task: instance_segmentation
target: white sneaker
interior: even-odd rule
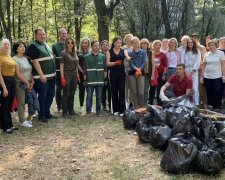
[[[122,113],[121,112],[120,117],[123,117],[124,113]]]
[[[115,111],[114,116],[118,116],[119,114],[120,113],[116,112]]]
[[[80,106],[80,113],[84,112],[83,111],[83,106]]]
[[[24,127],[29,127],[29,128],[34,126],[31,124],[26,120],[20,125]]]

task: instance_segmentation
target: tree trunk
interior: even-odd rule
[[[31,20],[31,24],[32,34],[33,36],[32,35],[32,40],[34,40],[34,26],[33,13],[33,0],[30,0],[30,10]],[[27,34],[27,39],[29,39],[28,35]]]
[[[17,37],[18,39],[22,37],[22,26],[21,28],[22,24],[21,10],[21,9],[23,2],[23,0],[21,0],[18,11],[18,33]]]
[[[167,7],[166,0],[161,0],[162,15],[164,26],[165,24],[165,37],[170,38],[174,35],[173,34],[170,24],[168,9]]]
[[[52,0],[52,4],[54,15],[54,21],[56,22],[54,22],[56,30],[56,40],[58,40],[58,26],[57,15],[56,4],[57,4],[56,0]]]
[[[109,25],[113,17],[113,13],[114,9],[120,2],[120,0],[116,0],[114,3],[114,0],[110,0],[110,5],[108,6],[106,6],[105,0],[94,0],[94,2],[98,19],[98,27],[99,41],[101,42],[103,40],[109,40]]]
[[[13,35],[13,39],[15,39],[16,35],[16,34],[15,30],[16,32],[15,25],[15,0],[13,0],[12,3],[12,25]]]
[[[75,33],[77,49],[79,49],[79,45],[81,36],[81,25],[82,21],[81,12],[81,4],[80,0],[74,0],[74,12],[75,20],[74,18],[75,23],[74,21],[75,25]]]
[[[184,0],[184,3],[182,15],[182,30],[184,36],[187,32],[188,17],[188,9],[189,1],[188,0]]]
[[[2,24],[6,37],[7,38],[8,38],[10,42],[12,41],[11,34],[11,21],[10,16],[11,18],[10,14],[11,16],[10,11],[10,0],[6,0],[6,6],[7,20],[7,24],[6,22],[4,12],[3,10],[2,3],[0,3],[0,16]]]

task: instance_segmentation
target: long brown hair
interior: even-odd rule
[[[65,52],[68,53],[73,54],[71,55],[76,55],[76,50],[75,45],[76,47],[74,39],[71,37],[67,37],[65,41]],[[73,45],[72,52],[73,53],[69,52],[67,44],[69,41],[72,41]]]
[[[185,52],[191,51],[194,53],[192,54],[197,54],[198,52],[197,45],[194,39],[192,38],[190,38],[187,42],[187,46]],[[193,42],[193,46],[192,51],[189,47],[188,44],[190,40]]]

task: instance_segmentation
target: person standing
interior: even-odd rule
[[[157,80],[158,84],[159,85],[155,86],[150,85],[149,98],[149,104],[153,104],[153,103],[155,96],[155,90],[157,90],[157,104],[160,105],[163,103],[159,97],[160,90],[163,85],[165,81],[165,77],[167,70],[167,59],[165,54],[161,52],[160,51],[161,45],[161,41],[159,40],[155,40],[153,43],[153,53],[155,64],[156,69],[158,73],[158,78]]]
[[[166,54],[168,66],[167,67],[166,80],[170,80],[168,79],[174,74],[176,74],[176,67],[179,63],[180,65],[181,59],[181,53],[177,50],[178,44],[177,39],[175,38],[171,38],[169,41],[169,48],[167,53]]]
[[[2,39],[0,42],[0,121],[1,129],[6,133],[12,133],[13,129],[11,113],[10,114],[12,103],[14,98],[15,84],[16,66],[16,62],[12,59],[10,55],[11,51],[10,43],[8,39]]]
[[[45,32],[42,28],[38,28],[34,31],[35,37],[35,41],[31,43],[26,52],[26,53],[30,58],[34,68],[32,72],[34,80],[35,81],[34,88],[38,95],[39,104],[40,104],[39,119],[42,122],[48,122],[48,119],[57,118],[51,114],[50,111],[51,104],[52,104],[55,93],[55,62],[53,56],[52,50],[51,49],[45,41]]]
[[[130,107],[133,106],[133,96],[130,86],[128,78],[129,66],[129,60],[128,62],[125,58],[124,64],[126,76],[125,83],[125,99],[127,108],[129,105]],[[131,39],[133,38],[133,34],[126,34],[123,40],[123,42],[126,44],[122,47],[127,51],[127,53],[133,49],[132,45],[131,44]]]
[[[130,57],[128,55],[127,51],[121,48],[122,41],[121,37],[118,36],[113,38],[111,47],[109,51],[107,51],[106,56],[106,63],[110,71],[110,77],[109,75],[110,82],[112,101],[113,108],[112,106],[113,113],[116,117],[116,115],[120,115],[122,117],[124,112],[126,108],[125,101],[125,77],[126,77],[124,64],[124,60],[126,57],[126,60],[130,61]]]
[[[200,64],[198,72],[199,80],[199,89],[200,103],[202,104],[203,108],[206,108],[207,104],[207,98],[205,86],[201,83],[200,84],[200,80],[202,72],[203,60],[205,55],[207,51],[205,47],[204,46],[200,44],[199,35],[197,33],[193,33],[191,36],[195,41],[197,45],[198,50],[200,51],[201,57]]]
[[[104,85],[104,78],[106,78],[107,72],[107,68],[105,62],[105,55],[99,52],[100,48],[99,47],[99,41],[95,40],[91,42],[91,53],[84,56],[84,85],[86,85],[87,96],[86,99],[86,114],[90,114],[92,110],[92,105],[93,93],[95,89],[96,101],[96,114],[99,115],[101,107],[102,92],[102,88]]]
[[[109,79],[108,68],[107,70],[107,75],[105,79],[104,80],[105,83],[104,84],[102,91],[102,102],[103,110],[106,111],[107,111],[106,100],[107,98],[109,111],[111,111],[111,92],[110,88]],[[101,43],[101,54],[102,52],[105,56],[106,54],[106,53],[109,49],[109,44],[107,40],[103,40]]]
[[[67,117],[68,112],[69,114],[70,115],[75,115],[74,106],[74,97],[77,85],[77,73],[79,66],[79,61],[78,57],[76,53],[75,47],[75,43],[72,37],[67,37],[65,41],[65,50],[62,51],[61,55],[62,57],[60,61],[61,84],[62,88],[63,86],[62,106],[63,113],[62,114],[63,117]]]
[[[193,94],[194,100],[194,102],[198,107],[199,103],[199,85],[198,87],[199,82],[198,71],[200,64],[201,55],[199,49],[198,51],[197,45],[194,40],[193,38],[190,38],[187,45],[185,53],[183,54],[181,59],[181,63],[185,64],[185,70],[186,74],[190,76],[192,78],[193,84],[194,96]]]
[[[56,71],[56,98],[55,96],[58,111],[60,111],[62,107],[62,88],[61,83],[60,66],[60,61],[62,57],[61,56],[61,52],[64,50],[65,40],[67,36],[67,32],[65,28],[61,28],[59,31],[59,41],[54,44],[53,43],[52,50],[55,59]]]
[[[80,68],[78,72],[80,81],[78,84],[79,86],[79,95],[80,111],[81,115],[83,112],[83,108],[85,96],[85,87],[83,82],[84,80],[84,70],[83,72],[84,66],[83,68],[84,60],[84,56],[90,53],[90,49],[91,45],[90,40],[89,38],[82,38],[80,44],[78,55],[79,60],[79,64]]]
[[[212,108],[218,108],[220,107],[222,102],[223,88],[223,82],[225,82],[225,56],[223,52],[217,49],[218,47],[218,41],[217,39],[213,39],[208,42],[208,46],[210,51],[206,53],[204,59],[203,64],[202,75],[200,81],[205,84],[206,89],[208,104],[209,105],[214,107]]]
[[[17,65],[16,68],[16,77],[17,75],[16,84],[16,94],[18,109],[18,115],[21,126],[28,127],[32,127],[31,121],[26,120],[25,117],[25,99],[26,91],[32,91],[34,84],[33,78],[31,73],[32,71],[32,67],[29,62],[27,58],[24,55],[26,47],[25,43],[21,41],[19,41],[13,44],[13,51],[15,54],[15,56],[13,58],[15,61]]]
[[[154,80],[155,64],[155,63],[152,57],[152,52],[149,47],[149,43],[148,39],[144,38],[143,38],[140,43],[140,47],[146,51],[146,57],[145,74],[145,80],[144,97],[144,103],[147,104],[149,99],[149,85],[151,80]]]
[[[131,45],[132,43],[133,50],[128,52],[128,54],[131,58],[128,76],[128,80],[130,85],[133,96],[134,102],[134,106],[135,108],[139,107],[143,107],[145,105],[144,100],[144,96],[145,78],[145,72],[146,56],[146,52],[145,50],[140,48],[140,41],[137,37],[133,37],[131,40]]]

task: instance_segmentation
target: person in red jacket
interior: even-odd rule
[[[155,86],[150,85],[149,98],[149,104],[153,104],[153,103],[155,96],[155,90],[157,90],[157,104],[160,105],[163,103],[159,97],[160,90],[163,85],[165,82],[165,75],[167,71],[167,59],[166,55],[162,52],[160,52],[161,44],[162,44],[160,40],[155,40],[153,43],[153,58],[155,63],[155,67],[158,73],[158,84],[159,85]]]

